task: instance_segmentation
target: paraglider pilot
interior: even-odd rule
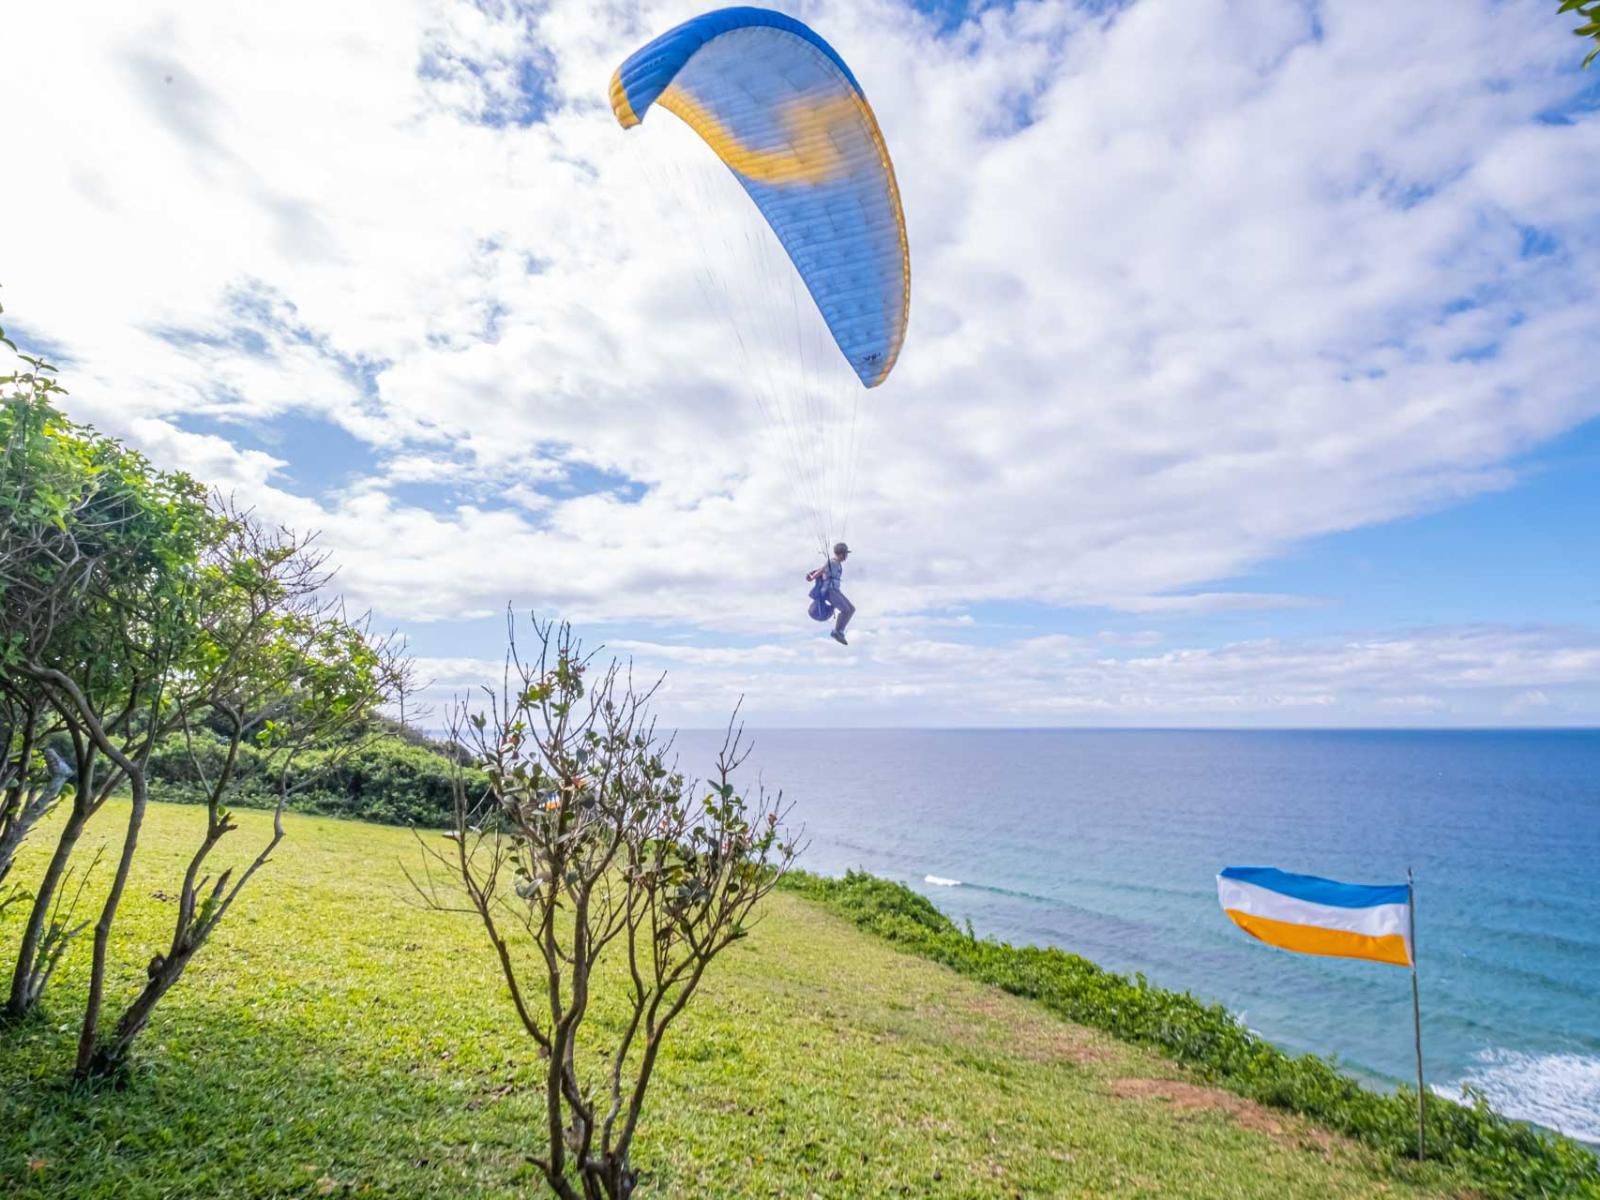
[[[855,612],[854,606],[843,593],[840,587],[843,567],[850,553],[849,548],[843,541],[833,546],[833,557],[822,566],[806,575],[807,582],[825,583],[825,593],[820,597],[837,615],[835,627],[831,634],[832,638],[841,644],[848,645],[844,632]]]

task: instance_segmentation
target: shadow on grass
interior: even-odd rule
[[[526,1103],[524,1083],[508,1060],[462,1067],[416,1046],[364,1055],[346,1039],[313,1036],[295,1023],[254,1016],[236,1007],[191,1007],[142,1043],[130,1068],[116,1079],[83,1083],[70,1080],[76,1024],[55,1023],[47,1016],[0,1031],[0,1076],[9,1082],[0,1098],[0,1193],[22,1197],[122,1200],[176,1197],[338,1195],[473,1196],[534,1189],[538,1175],[523,1157],[537,1113]]]

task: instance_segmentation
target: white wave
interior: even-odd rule
[[[1485,1050],[1477,1056],[1478,1064],[1460,1082],[1481,1091],[1493,1109],[1508,1117],[1534,1122],[1585,1142],[1600,1144],[1600,1058],[1574,1054],[1533,1055],[1506,1050]]]
[[[924,877],[924,883],[936,886],[949,887],[961,886],[962,881],[929,874]]]

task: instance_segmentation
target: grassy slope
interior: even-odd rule
[[[0,1039],[0,1195],[105,1198],[319,1195],[478,1197],[539,1194],[523,1156],[543,1118],[530,1082],[531,1045],[512,1030],[502,987],[473,919],[410,908],[400,864],[416,862],[415,842],[402,830],[303,817],[290,819],[290,839],[158,1014],[141,1052],[142,1070],[123,1091],[83,1092],[60,1085],[71,1051],[83,952],[58,982],[50,1020]],[[1146,1082],[1182,1076],[1164,1060],[1063,1022],[1038,1007],[902,954],[796,897],[777,894],[757,934],[725,956],[670,1043],[636,1156],[651,1197],[1352,1196],[1461,1194],[1451,1178],[1424,1168],[1400,1183],[1368,1154],[1289,1119],[1203,1089]],[[170,902],[201,813],[194,808],[153,807],[115,946],[123,993],[169,930]],[[120,837],[120,807],[92,825],[87,845]],[[266,828],[266,814],[242,812],[237,855]],[[46,842],[39,838],[17,877],[28,878]],[[0,929],[7,963],[16,937],[15,919]]]

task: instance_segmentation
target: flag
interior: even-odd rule
[[[1407,884],[1384,886],[1351,884],[1264,867],[1227,867],[1217,877],[1219,899],[1224,913],[1251,936],[1275,946],[1298,953],[1364,959],[1404,966],[1414,965],[1410,934],[1410,890]]]

